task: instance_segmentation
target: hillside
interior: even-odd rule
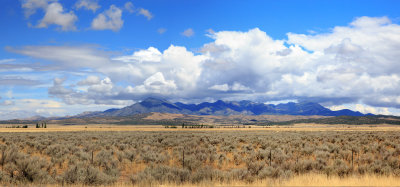
[[[184,123],[189,125],[191,124],[196,125],[200,124],[211,125],[258,125],[262,126],[279,125],[289,125],[299,123],[331,124],[347,124],[351,125],[368,124],[389,124],[400,125],[400,117],[379,115],[373,116],[320,116],[314,115],[310,116],[294,115],[232,115],[228,116],[214,115],[198,115],[176,114],[152,112],[153,113],[139,114],[128,116],[118,116],[84,117],[62,118],[56,119],[34,120],[12,120],[0,121],[0,124],[34,124],[41,121],[45,121],[49,124],[72,125],[106,124],[125,125],[181,125]]]
[[[340,116],[325,118],[314,118],[302,119],[298,119],[283,121],[277,121],[261,122],[255,124],[257,125],[289,125],[299,123],[305,123],[326,124],[346,124],[351,125],[372,124],[385,124],[400,125],[400,117],[394,116],[374,115],[376,116]]]
[[[182,123],[189,124],[251,124],[273,122],[280,122],[298,120],[305,119],[309,119],[328,118],[325,116],[304,116],[296,115],[298,116],[290,115],[234,115],[226,116],[204,115],[196,115],[178,114],[164,113],[152,112],[154,113],[139,114],[128,116],[110,116],[78,118],[72,118],[58,119],[48,120],[48,123],[55,124],[73,125],[82,124],[103,124],[134,125],[181,125]]]
[[[242,115],[297,115],[308,116],[312,115],[327,116],[340,116],[344,115],[349,116],[364,116],[364,114],[346,109],[337,111],[333,111],[317,103],[307,102],[303,102],[297,103],[291,102],[284,104],[279,104],[277,105],[260,103],[248,101],[225,101],[219,100],[213,103],[205,102],[198,104],[185,104],[180,102],[174,103],[168,102],[170,101],[154,98],[147,98],[147,99],[129,106],[119,109],[111,109],[101,112],[84,113],[76,116],[77,118],[98,117],[114,117],[129,116],[137,114],[142,114],[154,112],[163,113],[179,114],[198,115],[214,115],[219,116]]]
[[[223,101],[219,100],[213,103],[207,102],[196,104],[172,103],[165,100],[153,98],[148,98],[142,101],[120,109],[109,109],[104,111],[92,112],[87,112],[74,116],[70,116],[58,118],[36,118],[21,120],[14,120],[0,121],[3,124],[34,124],[39,121],[47,121],[48,123],[69,125],[84,124],[115,124],[124,125],[128,124],[135,125],[143,124],[148,125],[178,125],[183,123],[190,124],[240,124],[263,125],[284,125],[298,123],[344,124],[379,124],[383,123],[390,124],[399,124],[400,120],[398,117],[384,116],[376,116],[369,114],[363,114],[359,112],[348,110],[333,111],[317,103],[306,102],[296,103],[291,102],[277,105],[252,102],[250,101]]]

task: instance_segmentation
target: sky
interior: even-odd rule
[[[261,1],[251,0],[131,0],[0,0],[0,119],[26,118],[32,116],[58,116],[73,115],[86,111],[96,111],[127,106],[150,96],[189,103],[222,100],[248,100],[267,103],[276,103],[292,101],[300,102],[304,101],[317,102],[333,110],[348,108],[365,113],[400,115],[400,10],[400,1],[372,0],[356,0],[352,1],[338,0]]]

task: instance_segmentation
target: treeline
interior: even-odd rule
[[[189,129],[198,128],[215,128],[215,126],[213,125],[196,124],[188,123],[184,124],[186,123],[182,123],[182,125],[180,125],[182,129],[185,128],[191,128]],[[178,125],[162,125],[166,128],[178,128]]]
[[[36,123],[36,122],[29,120],[19,120],[15,119],[13,120],[6,120],[0,121],[0,124],[32,124]]]
[[[4,128],[28,128],[28,125],[13,125],[11,126],[7,126]]]
[[[47,123],[45,122],[39,122],[41,123],[36,123],[36,128],[47,128]]]
[[[182,124],[184,124],[188,126],[197,126],[201,124],[199,124],[194,122],[179,120],[151,120],[133,119],[135,120],[131,120],[116,122],[112,124],[123,125],[154,125],[173,126],[182,126]]]

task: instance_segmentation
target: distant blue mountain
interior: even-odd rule
[[[340,116],[355,116],[374,115],[372,114],[363,114],[359,112],[346,109],[337,111],[333,111],[317,103],[309,102],[302,102],[298,103],[290,102],[288,103],[275,105],[271,104],[258,103],[246,100],[237,102],[235,101],[225,101],[219,100],[213,103],[205,102],[198,104],[185,104],[180,102],[174,103],[168,102],[170,101],[154,98],[147,98],[147,99],[129,106],[119,109],[110,109],[103,112],[97,112],[88,114],[88,116],[83,115],[79,115],[79,117],[88,117],[117,116],[127,116],[137,114],[154,112],[167,113],[192,114],[193,115],[237,115],[241,114],[246,115],[303,115]]]

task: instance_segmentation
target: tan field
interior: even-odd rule
[[[304,124],[297,124],[285,126],[270,126],[266,127],[260,126],[240,126],[240,128],[232,128],[231,126],[227,125],[216,126],[216,128],[181,128],[179,125],[178,128],[166,128],[160,125],[119,125],[99,124],[77,125],[70,125],[48,124],[46,128],[35,128],[35,125],[29,125],[28,128],[4,128],[7,126],[18,126],[18,124],[10,125],[0,125],[0,132],[57,132],[80,131],[98,131],[102,132],[107,131],[400,131],[400,126],[396,125],[383,124],[375,125],[337,125],[315,124]]]
[[[367,175],[363,176],[353,176],[344,178],[336,177],[327,177],[326,175],[316,174],[308,174],[306,175],[295,176],[289,179],[285,180],[269,180],[257,181],[253,183],[234,182],[226,184],[204,183],[195,185],[191,184],[175,185],[177,184],[159,185],[165,187],[189,187],[200,186],[204,187],[208,186],[223,187],[229,186],[236,187],[240,187],[247,186],[251,187],[272,186],[279,186],[283,187],[288,186],[400,186],[400,177],[386,176]],[[117,184],[116,187],[121,186],[131,186],[128,184]]]
[[[0,179],[0,184],[55,186],[89,186],[93,185],[118,186],[233,186],[400,186],[400,126],[390,125],[344,125],[298,124],[287,126],[242,126],[238,128],[227,125],[217,125],[213,128],[168,128],[158,125],[110,125],[104,124],[82,125],[65,125],[47,124],[47,128],[35,128],[34,124],[26,128],[0,128],[1,161],[6,163],[1,165],[0,176],[7,179]],[[29,170],[23,168],[30,168],[34,172],[26,176],[21,174]],[[77,175],[90,175],[93,179],[79,178]]]
[[[254,183],[233,182],[229,183],[212,183],[188,184],[156,184],[152,186],[167,187],[194,187],[198,186],[203,187],[225,187],[229,186],[236,187],[242,187],[247,186],[251,187],[272,186],[288,187],[291,186],[355,186],[399,186],[400,182],[400,177],[386,176],[367,175],[363,176],[353,176],[344,178],[336,177],[327,177],[326,175],[314,174],[306,174],[308,175],[295,176],[289,179],[285,180],[269,180],[257,181]],[[110,185],[110,187],[123,187],[132,186],[132,184],[122,183],[117,183],[119,184]],[[62,185],[47,185],[50,186],[58,187]],[[72,187],[82,185],[69,185]]]

